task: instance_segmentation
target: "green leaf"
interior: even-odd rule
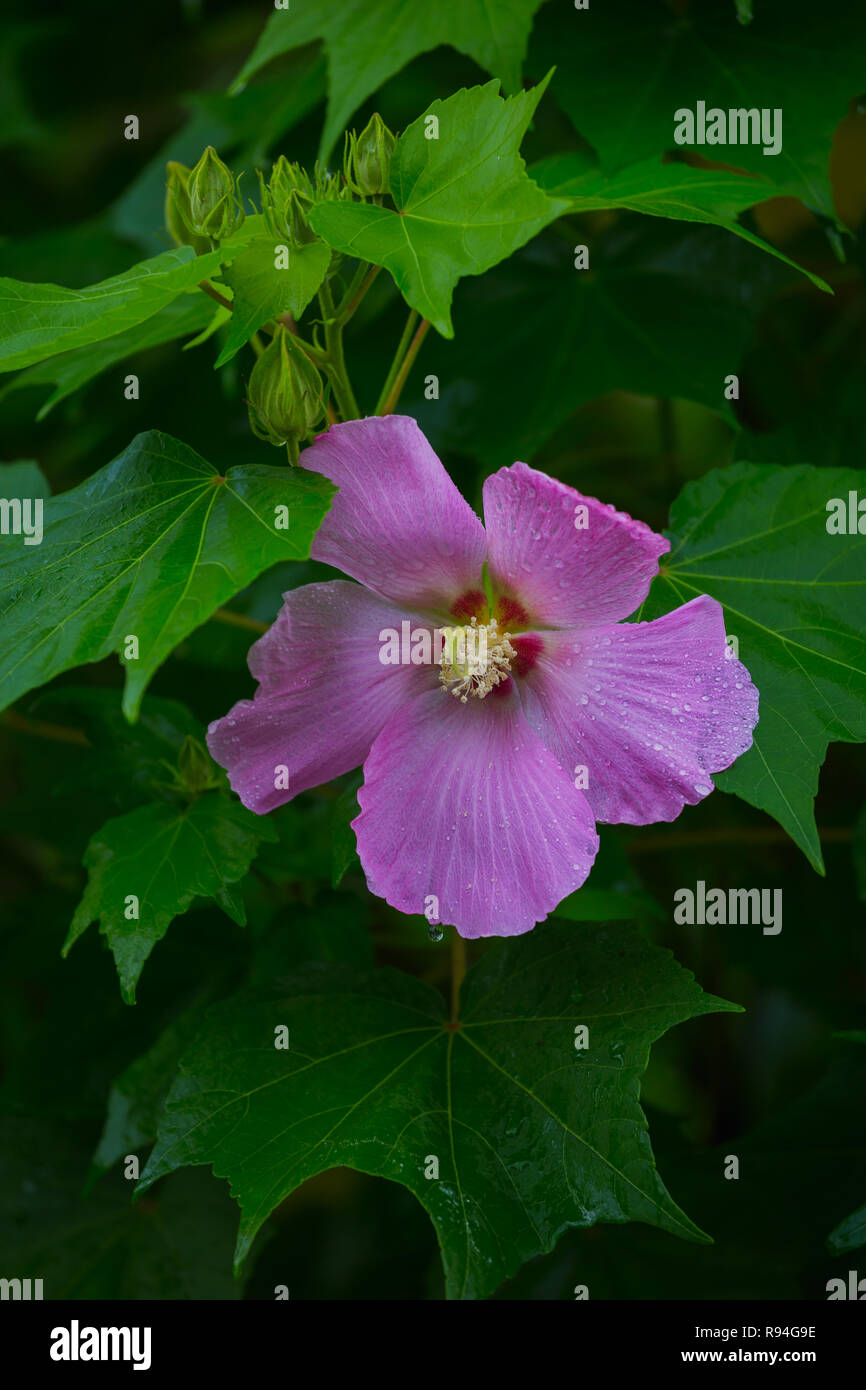
[[[484,0],[459,0],[431,5],[406,4],[406,0],[296,0],[293,6],[273,12],[254,50],[234,84],[239,87],[268,62],[294,48],[320,38],[326,42],[329,60],[329,104],[319,152],[326,157],[353,113],[392,76],[420,53],[447,44],[470,57],[491,74],[501,78],[507,91],[517,90],[532,18],[542,0],[498,0],[494,8]]]
[[[584,13],[565,3],[546,5],[540,14],[530,53],[536,72],[557,63],[556,98],[580,133],[594,146],[606,168],[617,169],[676,148],[689,149],[712,160],[755,171],[795,191],[809,206],[831,218],[835,217],[829,174],[829,158],[835,127],[846,115],[849,100],[863,90],[863,12],[841,0],[827,0],[818,23],[811,0],[766,0],[747,29],[738,23],[729,0],[711,0],[676,16],[666,4],[635,0],[621,0],[615,5],[593,5]],[[709,108],[782,110],[782,148],[777,155],[763,155],[764,143],[677,146],[674,137],[676,111],[696,108],[699,100]]]
[[[6,499],[16,498],[45,499],[50,495],[51,489],[49,484],[37,462],[33,460],[18,460],[13,462],[0,464],[0,496]]]
[[[0,390],[0,400],[18,389],[51,384],[55,388],[38,410],[36,420],[42,420],[62,400],[125,358],[206,328],[213,318],[214,303],[204,294],[184,295],[170,303],[151,318],[126,331],[76,349],[61,353],[20,372]]]
[[[835,1253],[842,1253],[861,1247],[866,1241],[866,1204],[844,1220],[833,1230],[828,1238],[828,1247]]]
[[[213,1009],[182,1061],[140,1189],[182,1164],[211,1164],[216,1175],[229,1178],[242,1210],[237,1256],[240,1263],[269,1213],[306,1179],[328,1168],[344,1165],[400,1182],[413,1192],[431,1216],[441,1245],[450,1297],[483,1298],[528,1259],[552,1247],[565,1227],[640,1219],[692,1240],[706,1238],[672,1201],[655,1168],[638,1094],[651,1043],[675,1024],[702,1013],[735,1008],[704,993],[668,953],[645,943],[632,927],[614,926],[591,932],[551,921],[524,937],[496,945],[469,973],[461,990],[460,1025],[450,1027],[443,998],[428,986],[390,969],[362,975],[337,967],[313,966],[296,974],[279,997],[236,999]],[[582,1023],[590,1029],[588,1050],[575,1049],[575,1028]],[[273,1046],[279,1025],[289,1027],[289,1050]],[[438,1159],[438,1177],[425,1177],[431,1157]]]
[[[151,432],[137,436],[122,454],[80,486],[45,504],[43,541],[39,547],[4,546],[0,558],[0,615],[5,625],[5,643],[0,659],[0,707],[5,707],[25,691],[74,666],[127,650],[127,637],[138,638],[138,657],[127,659],[124,712],[134,720],[148,681],[176,644],[267,567],[281,560],[305,558],[334,491],[331,484],[300,469],[276,468],[267,464],[236,465],[223,477],[190,448],[167,435]],[[289,529],[276,529],[277,507],[289,506]]]
[[[687,1206],[716,1237],[712,1247],[671,1240],[649,1227],[599,1228],[589,1241],[578,1232],[566,1234],[554,1255],[527,1268],[502,1292],[507,1299],[568,1298],[577,1280],[589,1287],[590,1300],[691,1300],[698,1291],[702,1300],[825,1300],[827,1275],[847,1272],[827,1265],[827,1232],[862,1196],[862,1155],[866,1141],[866,1110],[851,1099],[862,1094],[866,1078],[864,1065],[837,1057],[818,1082],[781,1105],[759,1101],[757,1122],[740,1129],[736,1122],[724,1142],[714,1146],[685,1140],[681,1122],[653,1119],[655,1150],[670,1181]],[[723,1175],[733,1153],[740,1159],[740,1180],[725,1181]],[[798,1155],[797,1163],[786,1163],[784,1154]]]
[[[179,1056],[192,1039],[199,1025],[204,1010],[201,1004],[187,1010],[162,1031],[152,1046],[126,1068],[113,1083],[108,1097],[106,1118],[101,1136],[92,1161],[91,1178],[101,1176],[126,1155],[151,1144],[155,1138],[159,1113],[177,1067]]]
[[[453,291],[461,276],[480,274],[510,255],[568,207],[567,200],[550,198],[527,176],[519,145],[550,77],[533,89],[503,100],[497,81],[459,92],[444,101],[437,101],[399,137],[390,166],[390,191],[398,211],[369,204],[326,202],[311,209],[310,224],[334,249],[387,268],[410,305],[447,337],[453,336],[450,308]],[[438,118],[438,139],[427,139],[425,132],[427,116]]]
[[[219,367],[231,359],[265,322],[287,311],[298,320],[321,286],[331,261],[331,249],[322,242],[311,242],[289,252],[289,265],[284,269],[275,268],[276,251],[279,244],[272,235],[259,237],[237,257],[224,277],[233,291],[233,310],[227,340],[215,365]]]
[[[229,1300],[240,1297],[243,1288],[230,1275],[232,1209],[229,1200],[202,1174],[178,1174],[146,1203],[130,1202],[131,1182],[116,1171],[85,1198],[81,1186],[87,1170],[87,1136],[49,1119],[27,1115],[3,1119],[4,1144],[0,1159],[8,1194],[0,1211],[0,1241],[12,1275],[43,1278],[44,1299],[167,1300]]]
[[[813,806],[819,771],[830,741],[859,742],[866,736],[866,536],[828,534],[830,498],[845,499],[863,480],[854,470],[761,466],[740,462],[687,485],[672,506],[670,522],[671,550],[643,608],[643,619],[659,615],[705,592],[724,605],[726,632],[738,638],[739,654],[761,696],[753,747],[715,780],[717,786],[768,812],[785,828],[820,873],[824,869]]]
[[[331,886],[336,889],[351,866],[359,866],[356,837],[350,823],[358,816],[360,810],[357,793],[363,779],[361,774],[353,774],[350,783],[340,794],[334,803],[332,815],[332,837],[331,841],[332,863]]]
[[[736,220],[741,211],[767,199],[787,192],[764,177],[738,173],[728,169],[706,170],[693,168],[683,163],[652,159],[616,172],[605,171],[579,154],[554,155],[531,167],[531,175],[549,195],[569,199],[574,213],[621,208],[654,216],[723,227],[805,274],[819,288],[831,292],[824,280],[793,261],[776,248]]]
[[[201,280],[217,274],[247,243],[252,234],[244,229],[217,251],[197,257],[189,246],[174,248],[82,291],[51,284],[35,284],[0,277],[0,371],[22,368],[62,352],[96,343],[148,320],[184,292],[197,286]]]
[[[441,400],[431,405],[422,400],[410,402],[423,427],[440,446],[479,456],[492,468],[531,458],[580,405],[616,390],[699,402],[734,424],[730,405],[724,397],[726,375],[738,370],[757,317],[770,292],[790,276],[781,266],[718,229],[664,223],[623,213],[623,222],[602,237],[587,235],[591,270],[574,270],[573,244],[547,233],[484,279],[461,284],[455,304],[456,337],[452,343],[428,336],[424,349],[424,369],[439,376]],[[502,410],[502,400],[515,402],[514,409]]]
[[[164,937],[173,919],[188,910],[195,897],[212,898],[240,926],[246,922],[242,899],[229,888],[245,876],[262,840],[276,841],[276,831],[267,819],[258,817],[221,791],[200,796],[186,808],[157,802],[108,821],[91,840],[83,860],[90,874],[85,892],[73,918],[63,949],[64,956],[91,923],[97,920],[115,959],[125,1002],[135,1003],[135,988],[145,961],[156,943]]]

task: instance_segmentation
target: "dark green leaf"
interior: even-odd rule
[[[556,98],[608,168],[621,168],[675,148],[675,112],[705,103],[706,109],[782,111],[782,145],[779,154],[764,155],[765,143],[682,146],[710,159],[760,173],[786,187],[792,187],[811,206],[831,217],[835,216],[829,178],[829,156],[835,128],[863,87],[863,12],[850,7],[845,0],[827,0],[818,23],[811,0],[764,0],[747,29],[738,23],[729,0],[706,0],[679,15],[659,0],[619,0],[616,5],[595,4],[579,13],[568,0],[553,0],[541,12],[530,52],[537,72],[557,63]]]
[[[776,248],[736,220],[741,212],[769,198],[786,192],[763,177],[739,173],[728,169],[705,170],[693,168],[683,163],[651,159],[613,173],[603,170],[581,154],[554,155],[533,166],[530,172],[538,184],[552,196],[569,199],[574,213],[621,208],[657,217],[721,226],[807,275],[817,287],[829,291],[829,287],[821,278],[792,261]]]
[[[42,1278],[45,1300],[86,1299],[135,1300],[232,1299],[240,1296],[243,1287],[231,1279],[230,1268],[232,1210],[229,1201],[201,1174],[178,1174],[145,1204],[131,1202],[132,1181],[114,1173],[85,1198],[81,1194],[87,1166],[87,1142],[42,1119],[3,1117],[4,1147],[0,1160],[8,1192],[0,1214],[0,1243],[11,1274]]]
[[[336,888],[350,867],[359,864],[355,834],[351,827],[351,822],[358,816],[360,809],[358,804],[357,793],[362,781],[362,775],[355,775],[348,786],[341,793],[334,803],[332,818],[332,887]]]
[[[314,3],[297,3],[272,14],[253,52],[240,73],[236,85],[243,84],[264,65],[285,52],[316,39],[325,39],[329,60],[329,107],[320,150],[326,157],[346,123],[359,106],[389,78],[420,53],[446,43],[468,55],[491,74],[501,78],[507,90],[516,91],[533,15],[542,0],[497,0],[495,10],[483,0],[443,0],[433,5],[407,5],[404,0],[318,0]]]
[[[115,958],[123,996],[129,1004],[135,1003],[135,988],[145,961],[176,916],[186,912],[196,897],[211,898],[240,926],[246,922],[242,899],[232,887],[245,876],[262,840],[275,841],[276,832],[267,818],[258,817],[221,791],[202,795],[185,808],[165,803],[149,804],[107,822],[91,840],[83,860],[89,872],[87,887],[73,918],[63,950],[65,954],[91,923],[97,919]]]
[[[727,634],[737,637],[740,655],[761,695],[753,747],[727,771],[715,776],[715,784],[775,816],[820,872],[824,867],[813,811],[819,771],[830,741],[859,742],[866,738],[866,535],[828,533],[830,499],[843,499],[847,515],[849,492],[857,489],[862,477],[853,470],[761,466],[739,463],[687,485],[671,508],[671,549],[642,613],[647,619],[707,592],[724,605]]]
[[[735,1007],[705,994],[669,954],[645,943],[632,928],[613,926],[593,931],[553,922],[489,951],[463,983],[459,1028],[449,1026],[443,999],[426,985],[391,970],[360,976],[337,967],[314,966],[298,973],[279,998],[236,1000],[215,1008],[183,1059],[141,1186],[181,1165],[209,1163],[218,1176],[228,1177],[243,1209],[237,1259],[243,1258],[267,1215],[304,1180],[327,1168],[344,1165],[400,1182],[412,1190],[431,1215],[442,1249],[450,1297],[483,1297],[530,1257],[552,1247],[564,1227],[640,1219],[692,1240],[704,1237],[672,1201],[655,1169],[638,1094],[651,1043],[675,1024],[697,1015]],[[575,1030],[582,1022],[590,1029],[588,1050],[576,1050]],[[289,1028],[290,1050],[275,1048],[275,1028]],[[438,1159],[438,1177],[425,1177],[433,1158]]]
[[[422,368],[439,376],[441,400],[412,402],[423,427],[442,445],[481,457],[490,467],[507,466],[518,458],[528,461],[580,405],[615,390],[700,402],[735,423],[725,392],[725,376],[736,373],[766,295],[789,273],[718,229],[666,225],[623,213],[624,223],[599,236],[580,232],[566,240],[547,234],[482,280],[466,282],[460,288],[455,306],[456,337],[453,343],[427,337]],[[589,245],[590,271],[574,269],[574,243]]]

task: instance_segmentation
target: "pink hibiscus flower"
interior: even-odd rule
[[[260,688],[209,727],[208,745],[245,805],[259,814],[364,763],[359,815],[352,823],[369,889],[403,912],[437,918],[467,937],[518,934],[529,930],[585,881],[599,846],[595,822],[667,822],[712,792],[711,774],[727,767],[751,745],[759,698],[744,666],[730,655],[719,603],[703,595],[651,623],[623,623],[643,601],[669,542],[643,524],[521,463],[502,469],[484,482],[484,525],[469,508],[412,418],[390,416],[336,424],[303,453],[303,466],[329,477],[339,488],[311,554],[358,580],[320,583],[289,592],[274,626],[252,647],[248,664]],[[447,640],[440,664],[384,664],[383,637],[408,622],[412,636],[466,625],[486,640],[474,665]]]

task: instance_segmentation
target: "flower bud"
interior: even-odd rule
[[[189,245],[193,247],[197,255],[210,250],[210,242],[204,238],[196,236],[190,229],[190,210],[188,184],[190,169],[174,160],[167,163],[167,178],[165,208],[165,225],[176,245]]]
[[[248,384],[248,403],[250,424],[255,436],[276,446],[288,445],[296,458],[298,441],[308,435],[321,421],[324,413],[322,380],[318,370],[303,351],[292,342],[292,335],[279,327],[272,341],[255,363]]]
[[[291,163],[282,155],[273,167],[268,185],[259,175],[263,210],[269,229],[274,236],[286,237],[293,250],[318,239],[309,224],[307,215],[316,201],[312,183],[308,175],[299,165]]]
[[[363,196],[380,195],[388,192],[391,159],[396,143],[396,138],[383,122],[379,114],[375,113],[359,137],[353,132],[350,136],[344,171],[347,183]]]
[[[180,786],[189,796],[193,797],[220,784],[220,774],[209,754],[200,742],[188,734],[179,753],[177,775]]]
[[[245,218],[243,209],[236,195],[234,178],[227,166],[222,162],[212,146],[208,147],[188,176],[187,188],[189,197],[189,224],[192,232],[215,241],[223,241],[241,226]]]

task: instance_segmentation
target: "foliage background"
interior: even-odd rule
[[[135,747],[118,719],[120,670],[114,658],[68,673],[0,718],[0,879],[2,883],[2,1272],[43,1276],[55,1297],[270,1298],[278,1282],[304,1298],[439,1298],[443,1287],[433,1227],[405,1189],[340,1167],[309,1182],[273,1216],[240,1285],[230,1275],[237,1214],[225,1185],[200,1168],[166,1177],[134,1206],[116,1162],[98,1181],[92,1166],[112,1082],[189,1009],[309,959],[336,959],[343,950],[405,968],[448,991],[447,949],[428,940],[424,921],[401,918],[367,893],[356,865],[332,888],[333,788],[306,795],[278,819],[280,843],[265,846],[244,889],[249,926],[242,931],[210,902],[178,919],[149,962],[134,1009],[121,1002],[112,959],[95,930],[63,961],[59,953],[85,880],[80,855],[105,818],[135,805]],[[774,198],[749,212],[746,224],[834,286],[833,296],[723,229],[608,210],[552,227],[524,251],[455,292],[453,343],[430,335],[400,408],[416,416],[473,504],[486,471],[518,456],[662,529],[682,484],[737,459],[860,468],[865,444],[866,115],[852,87],[849,111],[835,130],[830,166],[836,209],[848,229],[840,262],[838,233],[795,198]],[[570,1232],[499,1291],[498,1298],[568,1298],[579,1281],[596,1297],[815,1298],[854,1258],[828,1249],[828,1233],[865,1200],[862,1048],[837,1034],[865,1027],[863,748],[831,745],[816,802],[827,876],[822,879],[775,822],[721,790],[668,827],[603,829],[602,854],[589,886],[643,891],[663,907],[643,924],[712,993],[745,1005],[745,1014],[709,1014],[669,1033],[654,1047],[642,1091],[659,1168],[676,1200],[717,1242],[704,1248],[638,1224]],[[159,1],[132,9],[90,0],[75,12],[7,3],[0,111],[0,161],[5,204],[0,274],[83,287],[159,251],[165,159],[194,160],[209,141],[240,170],[282,153],[308,163],[315,157],[324,114],[325,64],[316,43],[269,64],[234,101],[224,95],[259,34],[266,6]],[[118,453],[138,431],[155,427],[186,441],[218,468],[263,461],[243,404],[248,351],[216,374],[212,343],[181,355],[174,343],[152,349],[94,380],[34,423],[46,386],[4,392],[3,458],[37,458],[55,493],[72,487]],[[210,622],[180,645],[152,682],[149,696],[181,701],[204,724],[250,691],[245,627]],[[591,95],[594,127],[618,137],[640,88],[628,71],[584,94],[567,52],[522,148],[528,162],[588,146],[568,114]],[[784,931],[775,938],[747,928],[674,927],[669,907],[675,889],[699,878],[718,886],[784,887]],[[399,131],[438,97],[488,79],[472,60],[443,45],[414,58],[354,114],[357,129],[375,109]],[[348,348],[362,402],[371,409],[403,322],[401,300],[383,274],[352,326]],[[231,605],[238,614],[268,621],[282,591],[317,576],[320,567],[306,563],[269,571]],[[547,69],[562,13],[552,1],[538,15],[524,72],[538,81]],[[560,287],[550,267],[561,235],[591,244],[593,271]],[[833,61],[862,40],[845,8],[813,19]],[[794,109],[814,78],[809,53],[792,47],[782,77]],[[742,397],[729,412],[717,382],[738,371]],[[127,370],[141,375],[141,400],[125,401],[118,381]],[[722,1155],[739,1153],[745,1180],[722,1181]],[[441,400],[423,400],[424,372],[440,374]],[[120,138],[125,113],[140,115],[140,141]],[[797,5],[780,7],[778,25],[796,21]]]

